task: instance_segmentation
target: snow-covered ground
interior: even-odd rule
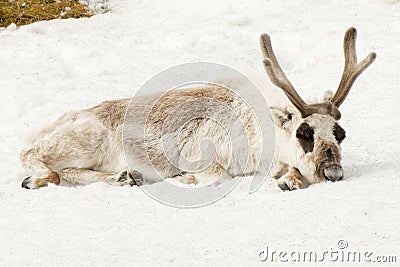
[[[384,0],[346,1],[327,1],[251,0],[247,1],[109,0],[111,12],[86,19],[41,22],[15,29],[0,29],[0,130],[1,144],[0,167],[0,266],[169,266],[216,266],[292,265],[287,263],[260,262],[258,253],[266,248],[279,251],[309,251],[338,250],[338,240],[348,241],[348,251],[367,251],[379,255],[396,255],[399,263],[400,233],[400,182],[400,120],[397,113],[400,100],[399,62],[400,58],[400,2]],[[361,75],[341,109],[343,117],[341,123],[348,135],[343,145],[343,163],[346,179],[340,182],[313,185],[307,189],[288,192],[278,190],[274,181],[268,181],[255,194],[248,194],[249,179],[245,178],[232,193],[215,204],[197,209],[176,209],[158,203],[135,187],[114,187],[99,183],[83,187],[51,186],[38,190],[26,190],[19,187],[24,174],[18,158],[24,144],[24,138],[30,131],[70,110],[86,108],[105,100],[129,97],[149,77],[166,68],[177,64],[196,61],[209,61],[228,65],[248,75],[268,94],[283,97],[269,82],[262,67],[258,39],[262,32],[270,33],[278,58],[297,89],[307,98],[322,95],[323,90],[337,88],[343,65],[342,41],[345,30],[352,25],[358,29],[358,54],[361,59],[373,50],[379,56],[371,67]]]

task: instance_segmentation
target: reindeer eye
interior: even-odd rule
[[[292,120],[292,114],[289,113],[288,116],[287,116],[289,120]]]
[[[302,123],[297,130],[296,135],[297,138],[299,143],[303,149],[305,153],[311,152],[313,151],[314,143],[314,132],[312,128],[306,123]]]
[[[346,136],[345,132],[346,131],[337,124],[335,124],[333,128],[333,133],[335,137],[336,140],[340,143],[344,140]]]

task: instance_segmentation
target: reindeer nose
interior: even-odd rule
[[[343,177],[343,170],[341,166],[337,165],[333,165],[333,166],[328,167],[323,170],[323,173],[326,180],[333,181],[338,181],[342,179]]]
[[[333,156],[331,148],[328,148],[326,152],[327,156],[329,161],[333,161]]]

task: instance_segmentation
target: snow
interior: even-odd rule
[[[400,121],[397,117],[397,108],[400,98],[398,66],[400,51],[400,2],[380,0],[352,1],[290,1],[286,0],[212,1],[161,1],[109,0],[110,12],[85,19],[74,19],[40,22],[17,28],[13,26],[0,30],[0,108],[1,118],[0,133],[2,144],[0,159],[0,266],[129,266],[168,265],[185,266],[233,265],[238,266],[275,265],[279,263],[260,262],[257,255],[267,246],[275,250],[298,251],[336,248],[339,240],[346,240],[353,251],[370,251],[377,255],[396,255],[399,262],[400,232],[398,225],[400,202],[398,176],[400,172]],[[283,99],[283,94],[271,86],[262,68],[258,39],[261,32],[269,33],[282,66],[295,86],[307,98],[322,96],[323,90],[336,88],[343,68],[342,40],[345,29],[354,25],[358,30],[357,50],[360,60],[372,50],[378,54],[377,60],[359,78],[341,108],[343,118],[340,123],[348,133],[343,145],[343,164],[346,180],[336,183],[316,184],[304,190],[281,192],[273,181],[268,181],[254,194],[248,194],[250,179],[246,178],[226,197],[212,205],[196,209],[176,209],[158,203],[135,187],[118,188],[99,183],[81,187],[55,186],[29,191],[19,187],[24,174],[18,158],[28,133],[53,120],[66,111],[90,107],[104,100],[130,97],[145,80],[161,70],[174,65],[201,60],[225,64],[243,72],[275,99]]]

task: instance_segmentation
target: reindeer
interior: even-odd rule
[[[139,185],[160,181],[164,178],[173,177],[183,183],[221,182],[237,176],[253,175],[261,163],[259,161],[262,148],[261,133],[251,109],[240,96],[228,89],[217,85],[211,85],[199,88],[182,89],[136,97],[132,99],[123,99],[104,102],[92,108],[64,114],[56,121],[38,132],[32,139],[32,146],[21,153],[21,161],[28,175],[22,182],[22,188],[32,189],[45,186],[49,183],[59,184],[61,180],[82,184],[88,184],[100,181],[113,185]],[[324,94],[323,103],[307,104],[298,94],[282,70],[273,51],[270,38],[267,34],[261,35],[260,42],[264,58],[263,62],[265,70],[273,84],[282,89],[294,107],[270,107],[275,125],[275,153],[270,175],[278,180],[279,187],[283,190],[291,190],[303,188],[310,184],[317,183],[327,180],[336,181],[343,179],[340,144],[345,137],[345,132],[338,124],[341,115],[338,109],[345,99],[357,77],[375,60],[377,54],[371,53],[362,61],[358,63],[355,49],[356,29],[350,28],[345,33],[344,44],[345,65],[341,81],[335,94],[329,91]],[[211,140],[214,146],[212,159],[203,160],[199,147],[204,139]],[[180,164],[182,157],[187,161],[195,162],[195,169]],[[241,151],[248,150],[248,161],[241,159]],[[229,129],[229,139],[225,129],[215,121],[222,121]],[[173,153],[167,157],[165,153],[165,147],[173,147]],[[136,169],[128,171],[127,163]],[[206,145],[206,153],[213,149]],[[238,153],[231,153],[233,146]],[[165,141],[165,136],[171,137]],[[167,121],[169,126],[164,128]]]

